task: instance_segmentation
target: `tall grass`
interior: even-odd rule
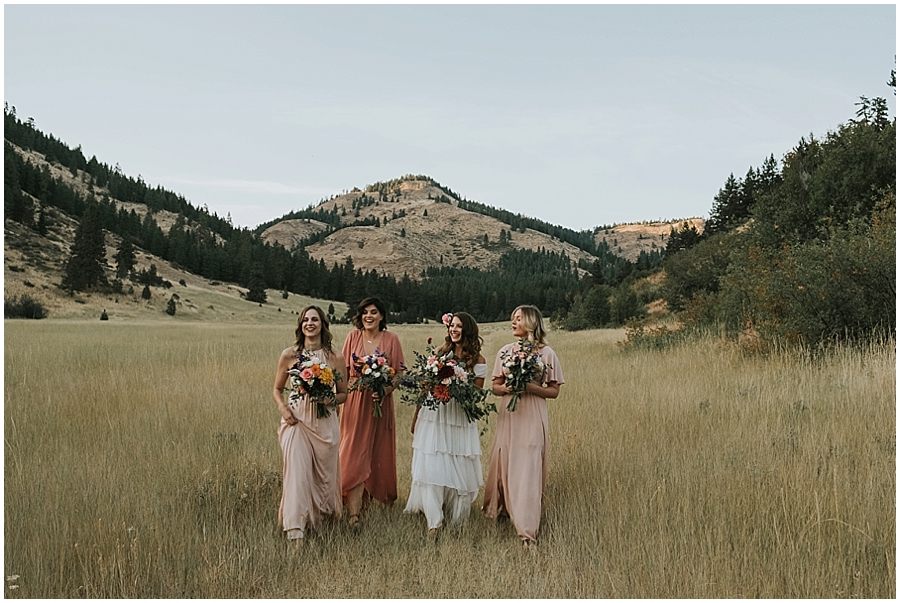
[[[709,338],[668,351],[619,351],[620,330],[550,334],[568,380],[559,399],[550,402],[551,466],[537,553],[521,550],[510,524],[485,521],[475,507],[469,521],[429,542],[423,517],[401,514],[409,488],[411,407],[397,405],[397,439],[400,500],[392,507],[372,506],[357,534],[338,521],[308,535],[303,550],[292,554],[277,523],[282,461],[276,435],[278,416],[269,393],[279,352],[291,343],[293,325],[288,315],[284,325],[138,324],[6,321],[5,326],[5,568],[7,597],[204,597],[208,598],[531,597],[895,597],[895,354],[892,340],[861,351],[844,348],[814,362],[788,356],[746,357],[734,347]],[[408,354],[443,334],[441,326],[395,327]],[[488,361],[511,338],[505,324],[484,329]],[[491,429],[482,439],[485,465],[492,436]],[[347,327],[337,327],[335,340],[342,343]]]

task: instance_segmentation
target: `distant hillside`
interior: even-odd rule
[[[577,263],[591,264],[597,257],[559,239],[531,229],[513,232],[509,225],[495,218],[459,208],[459,199],[447,195],[439,185],[420,180],[402,181],[390,195],[355,191],[326,201],[316,207],[317,211],[334,215],[341,228],[320,241],[307,245],[306,250],[313,258],[324,260],[327,265],[343,264],[349,256],[355,267],[364,271],[374,270],[400,277],[405,274],[417,279],[430,267],[469,267],[490,270],[497,270],[502,254],[512,249],[544,250],[564,254]],[[310,219],[288,219],[268,227],[260,234],[264,241],[279,243],[290,248],[307,239],[312,235],[333,229],[333,225]],[[360,222],[373,223],[369,225],[352,225]]]
[[[124,239],[136,246],[138,271],[154,266],[173,288],[158,291],[160,301],[176,295],[177,316],[194,315],[219,320],[224,316],[211,311],[229,304],[197,303],[198,294],[183,300],[176,283],[239,300],[236,310],[276,309],[284,297],[334,301],[335,319],[365,295],[381,295],[399,321],[420,321],[452,308],[467,308],[480,320],[504,319],[518,303],[533,303],[549,314],[563,314],[593,278],[613,283],[632,270],[623,256],[632,252],[630,246],[600,235],[599,229],[578,232],[466,199],[427,176],[407,176],[367,186],[291,213],[250,231],[192,204],[175,192],[152,186],[82,152],[18,119],[13,108],[5,107],[5,298],[26,294],[42,297],[57,316],[76,316],[93,301],[135,304],[135,310],[160,311],[157,295],[137,302],[134,274],[115,285],[115,252]],[[59,289],[75,232],[87,208],[95,208],[106,238],[105,284],[72,295]],[[656,225],[639,225],[634,231],[649,230],[638,270],[658,264],[667,234]],[[263,305],[243,301],[252,291],[265,292]],[[621,249],[619,257],[611,249],[614,241]]]
[[[685,222],[694,226],[701,234],[704,230],[705,224],[704,218],[691,218],[659,222],[646,222],[627,224],[621,224],[606,228],[598,229],[594,237],[598,243],[607,243],[610,247],[611,252],[632,262],[636,262],[642,252],[647,253],[657,252],[666,248],[672,228],[679,229],[681,224]]]

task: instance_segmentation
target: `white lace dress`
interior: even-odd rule
[[[404,513],[424,512],[429,529],[441,527],[446,519],[450,525],[456,524],[467,518],[483,481],[481,461],[481,448],[477,422],[469,422],[459,403],[452,401],[433,410],[420,408],[416,422],[412,445],[412,483],[409,498]],[[476,377],[484,378],[487,374],[487,364],[477,364],[472,368]]]

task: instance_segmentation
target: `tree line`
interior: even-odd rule
[[[762,343],[788,342],[814,347],[837,339],[861,340],[895,334],[896,280],[895,220],[896,206],[896,119],[889,119],[886,99],[861,97],[855,117],[820,138],[804,137],[782,158],[780,169],[772,155],[741,179],[730,175],[714,199],[709,221],[703,234],[683,223],[669,238],[664,266],[667,281],[664,294],[669,306],[692,324],[720,324],[733,333],[742,331],[759,336]]]
[[[187,271],[209,280],[233,282],[249,290],[248,299],[264,303],[266,288],[355,304],[367,295],[380,295],[389,306],[394,321],[415,322],[437,317],[449,309],[464,308],[482,321],[505,320],[512,308],[521,303],[533,303],[549,315],[565,316],[576,297],[590,287],[594,276],[579,277],[579,266],[565,255],[542,249],[536,251],[509,249],[502,256],[497,270],[442,267],[430,269],[416,279],[407,275],[397,278],[377,271],[356,269],[349,257],[343,264],[328,265],[311,257],[303,247],[291,251],[262,241],[256,232],[232,226],[229,221],[190,204],[182,196],[159,187],[152,188],[140,178],[131,178],[93,158],[86,160],[80,148],[70,149],[62,142],[37,130],[32,120],[20,121],[13,108],[5,106],[5,142],[4,157],[5,217],[46,233],[52,207],[80,220],[61,286],[70,291],[115,287],[108,279],[103,250],[104,233],[114,233],[122,240],[116,256],[126,267],[117,266],[116,282],[128,277],[138,283],[143,277],[133,270],[133,253],[121,248],[143,249]],[[9,143],[42,153],[68,169],[92,191],[86,194],[51,174],[48,168],[27,159]],[[590,266],[611,275],[624,265],[622,260],[610,254]],[[164,209],[179,214],[175,224],[165,233],[158,225],[153,213]],[[321,212],[311,209],[295,213],[294,217],[314,218],[333,225],[335,212]],[[116,205],[114,199],[146,204],[148,210],[143,216]]]

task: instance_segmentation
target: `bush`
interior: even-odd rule
[[[15,296],[10,299],[5,299],[4,304],[4,318],[16,318],[39,319],[46,318],[49,313],[40,302],[36,300],[26,293],[19,296]]]
[[[686,339],[686,331],[682,329],[671,329],[665,325],[646,325],[639,321],[634,320],[628,322],[625,327],[626,337],[625,342],[618,342],[619,346],[625,349],[656,350],[666,350],[683,343]]]
[[[664,263],[666,282],[664,289],[664,297],[670,309],[674,311],[682,311],[696,294],[704,292],[713,293],[719,290],[719,282],[728,269],[730,252],[732,248],[739,244],[738,235],[728,234],[716,234],[702,241],[694,246],[667,257]]]
[[[573,307],[561,323],[562,328],[569,330],[578,330],[605,327],[611,320],[611,310],[610,299],[613,289],[607,285],[595,285],[582,296],[577,297]]]
[[[895,268],[895,199],[892,192],[880,202],[878,210],[869,221],[856,220],[844,227],[833,229],[827,239],[776,248],[753,245],[735,259],[735,265],[723,282],[723,302],[741,306],[744,320],[758,330],[763,339],[780,340],[814,346],[838,338],[862,339],[879,334],[893,334],[895,330],[896,273]]]
[[[627,320],[632,319],[641,318],[646,315],[646,311],[645,307],[637,293],[630,285],[617,288],[610,300],[610,316],[613,321],[619,324],[625,324]]]

